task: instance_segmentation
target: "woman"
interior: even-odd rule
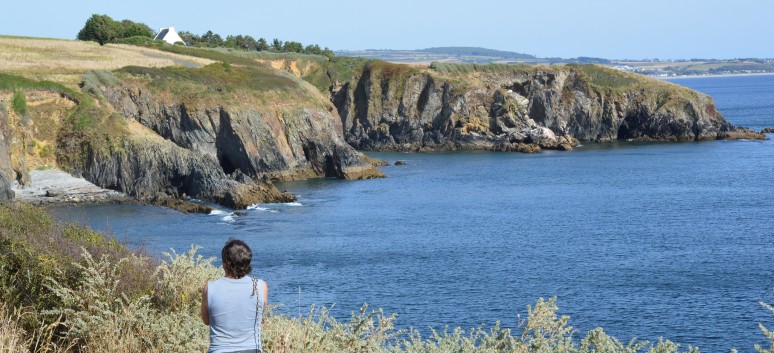
[[[262,352],[261,337],[261,326],[268,297],[268,288],[264,281],[248,276],[251,272],[252,251],[242,240],[230,239],[223,248],[221,254],[225,276],[217,280],[205,284],[202,290],[201,317],[205,325],[210,325],[210,340],[209,353],[257,353]]]

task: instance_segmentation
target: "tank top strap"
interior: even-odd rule
[[[257,296],[258,307],[262,308],[264,304],[264,299],[266,288],[266,282],[263,280],[256,277],[252,277],[253,287],[253,295]]]

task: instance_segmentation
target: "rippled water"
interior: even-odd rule
[[[232,236],[245,239],[255,250],[254,274],[268,279],[271,301],[283,303],[285,313],[305,313],[310,305],[335,305],[334,316],[345,318],[364,303],[398,314],[397,325],[421,328],[451,326],[473,327],[499,320],[506,326],[516,327],[527,306],[540,297],[557,296],[561,314],[567,314],[581,335],[598,325],[625,341],[632,337],[655,340],[662,336],[684,344],[698,345],[705,352],[724,352],[733,346],[750,353],[753,343],[765,343],[756,323],[774,326],[774,318],[757,301],[774,302],[774,141],[718,141],[695,143],[635,143],[589,144],[570,152],[547,152],[535,155],[508,153],[373,154],[376,158],[407,161],[407,166],[385,168],[387,179],[361,181],[315,180],[280,185],[299,196],[298,204],[259,205],[240,218],[225,210],[213,215],[183,215],[170,210],[139,206],[93,206],[55,209],[57,217],[89,223],[133,244],[143,244],[154,253],[199,244],[207,256],[216,256],[225,240]],[[774,76],[672,80],[715,96],[719,109],[733,123],[757,129],[774,125]]]

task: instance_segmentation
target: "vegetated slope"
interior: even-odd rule
[[[436,63],[427,68],[369,60],[335,57],[316,68],[316,59],[287,58],[283,67],[311,67],[304,71],[294,72],[329,94],[339,113],[347,142],[359,149],[378,150],[419,150],[436,149],[515,150],[531,152],[546,148],[569,149],[579,141],[639,140],[680,141],[745,138],[762,139],[764,135],[730,125],[716,109],[711,98],[695,91],[669,83],[596,65],[543,66],[492,64],[487,65]]]
[[[37,109],[22,113],[8,108],[12,96],[30,97],[40,91],[63,98],[70,103],[55,120],[54,136],[47,135],[46,146],[54,145],[55,164],[100,186],[118,190],[143,199],[190,196],[239,208],[258,202],[291,200],[293,196],[280,193],[269,181],[324,176],[357,179],[383,176],[380,172],[364,160],[361,155],[344,142],[340,121],[331,113],[335,108],[313,87],[291,75],[239,57],[193,49],[161,46],[156,56],[188,55],[178,60],[220,62],[199,68],[130,66],[116,71],[90,71],[81,75],[80,89],[75,90],[55,82],[39,81],[14,75],[0,75],[0,113],[4,137],[0,144],[0,193],[8,197],[7,186],[14,178],[24,185],[28,166],[23,162],[32,158],[31,141],[38,141],[41,123],[30,118]],[[143,52],[154,49],[134,47]]]
[[[214,258],[203,258],[194,247],[182,254],[171,250],[163,260],[131,251],[114,239],[89,229],[69,224],[58,224],[43,209],[20,204],[7,206],[0,204],[0,290],[3,300],[0,305],[0,347],[13,352],[202,352],[208,348],[208,330],[199,317],[202,283],[219,278],[223,271],[213,265]],[[347,322],[336,322],[325,308],[311,310],[308,316],[296,317],[266,313],[262,334],[263,346],[269,352],[365,352],[369,353],[522,352],[565,352],[569,353],[626,352],[699,353],[698,346],[684,348],[664,338],[651,343],[634,339],[622,341],[606,334],[601,327],[580,334],[572,327],[570,317],[558,315],[556,299],[538,299],[534,306],[528,306],[523,321],[518,327],[505,328],[496,323],[466,331],[459,327],[438,332],[424,338],[415,330],[396,330],[393,325],[395,316],[387,316],[379,309],[375,310],[364,307]],[[771,332],[761,325],[770,347],[755,347],[758,352],[770,352],[774,342]],[[738,347],[749,347],[749,343],[737,341]]]

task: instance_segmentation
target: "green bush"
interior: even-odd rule
[[[12,109],[15,111],[17,115],[22,116],[26,114],[27,110],[27,104],[25,95],[23,91],[16,91],[13,96],[12,101]]]
[[[143,37],[152,38],[154,33],[146,24],[138,23],[128,20],[124,20],[119,22],[106,15],[93,14],[86,22],[84,26],[77,35],[77,40],[88,41],[95,41],[102,45],[115,41],[119,39],[141,36]]]
[[[115,39],[111,42],[118,44],[124,44],[135,45],[140,46],[155,45],[157,41],[154,41],[151,37],[143,36],[130,36],[132,37],[120,38]]]

